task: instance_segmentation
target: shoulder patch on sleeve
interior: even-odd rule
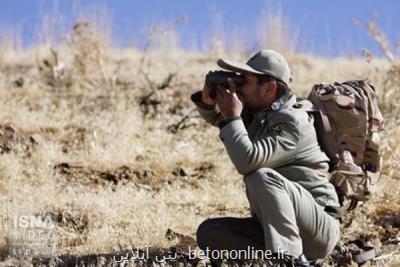
[[[284,129],[286,124],[284,123],[278,123],[276,124],[271,127],[271,131],[275,134],[277,134],[281,133],[283,129]]]

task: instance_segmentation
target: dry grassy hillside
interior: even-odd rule
[[[179,50],[148,50],[143,52],[105,47],[94,37],[82,35],[85,26],[81,26],[70,41],[56,48],[43,46],[23,52],[2,48],[0,52],[0,189],[1,211],[0,247],[4,265],[14,265],[17,261],[7,257],[8,247],[12,242],[8,228],[14,214],[50,214],[57,222],[57,253],[78,255],[115,251],[129,246],[140,247],[170,247],[177,240],[169,241],[165,235],[168,229],[194,237],[197,225],[207,217],[218,216],[248,216],[248,206],[241,177],[234,169],[218,139],[218,131],[200,119],[190,101],[190,94],[201,88],[205,74],[212,69],[217,69],[216,60],[220,55],[245,60],[249,55],[227,55],[222,52],[203,54],[190,53]],[[382,59],[369,62],[363,59],[348,58],[328,59],[298,54],[287,54],[293,73],[294,80],[291,86],[298,96],[304,96],[314,83],[341,81],[349,79],[368,79],[377,87],[382,98],[386,127],[383,137],[384,168],[377,193],[367,204],[346,216],[343,226],[343,241],[360,238],[373,243],[378,249],[378,255],[387,255],[374,262],[380,264],[400,264],[399,244],[400,218],[400,161],[399,95],[399,62]]]

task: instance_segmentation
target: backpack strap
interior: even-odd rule
[[[330,132],[332,129],[329,119],[323,106],[321,105],[317,105],[320,103],[311,103],[311,101],[305,99],[297,102],[292,106],[293,108],[298,109],[304,110],[309,113],[317,114],[320,116],[324,129],[326,132]]]
[[[355,199],[351,199],[350,204],[347,209],[349,211],[354,210],[358,205],[358,203],[359,201]]]

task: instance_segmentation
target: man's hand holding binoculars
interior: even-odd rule
[[[243,109],[243,105],[242,100],[241,100],[236,92],[237,86],[233,83],[232,79],[228,78],[229,84],[229,89],[219,86],[217,91],[216,102],[219,108],[220,112],[224,119],[227,119],[235,117],[240,117],[241,114]]]
[[[208,105],[213,106],[217,104],[221,114],[224,119],[227,119],[235,117],[240,117],[241,113],[243,109],[243,102],[236,92],[237,87],[231,78],[228,78],[229,88],[224,87],[220,85],[217,86],[216,95],[214,99],[210,96],[210,89],[206,83],[203,89],[202,95],[202,99],[203,103]]]

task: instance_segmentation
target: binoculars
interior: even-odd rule
[[[225,71],[211,71],[206,75],[205,80],[206,85],[210,88],[209,94],[210,98],[215,99],[216,97],[217,91],[217,87],[219,86],[227,88],[229,88],[229,85],[228,78],[231,78],[234,84],[238,87],[242,85],[246,82],[244,76],[233,72]]]

